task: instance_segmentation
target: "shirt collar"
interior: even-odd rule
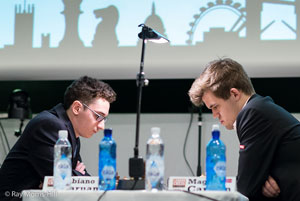
[[[248,102],[251,97],[252,96],[250,96],[245,103],[242,108],[242,109],[246,106]],[[233,124],[233,129],[236,130],[236,119],[235,122]]]

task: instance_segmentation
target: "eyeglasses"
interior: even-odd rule
[[[106,122],[107,121],[107,117],[103,116],[104,115],[99,114],[84,103],[82,103],[82,104],[96,115],[96,121],[101,122],[102,121]]]

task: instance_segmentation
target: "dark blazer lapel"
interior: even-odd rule
[[[61,103],[54,107],[54,108],[59,118],[64,121],[65,124],[68,129],[68,133],[69,133],[68,137],[72,147],[72,158],[76,157],[74,155],[76,148],[76,138],[74,130],[71,122],[67,115],[67,114],[62,104]],[[73,160],[72,162],[73,164],[75,160]],[[74,165],[75,164],[71,165],[74,166]]]

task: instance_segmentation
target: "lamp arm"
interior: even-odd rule
[[[137,158],[139,155],[139,148],[138,150],[139,143],[139,139],[140,121],[141,106],[142,96],[142,90],[144,85],[145,79],[145,74],[143,71],[144,67],[144,63],[145,45],[145,38],[144,31],[143,32],[142,51],[141,55],[140,70],[138,74],[137,75],[137,82],[136,80],[137,88],[137,107],[136,126],[136,133],[134,153],[134,157]],[[143,29],[144,30],[144,26]]]
[[[143,159],[139,156],[139,140],[140,120],[141,109],[142,93],[142,89],[148,81],[146,83],[145,75],[143,71],[144,67],[144,63],[145,45],[146,40],[145,39],[145,27],[143,27],[142,32],[143,36],[142,51],[141,55],[140,70],[137,76],[136,85],[137,83],[137,105],[136,126],[136,131],[134,153],[134,157],[129,159],[129,176],[135,178],[133,179],[138,180],[144,177],[145,172],[144,171],[144,163]]]
[[[162,35],[152,29],[144,24],[140,24],[139,27],[142,27],[142,31],[138,34],[138,37],[142,39],[142,49],[140,66],[140,70],[138,74],[137,75],[137,106],[136,127],[136,134],[134,152],[134,157],[129,159],[129,176],[134,178],[136,182],[137,181],[144,177],[145,173],[144,161],[139,155],[139,148],[138,150],[139,142],[140,118],[141,110],[142,93],[142,89],[143,87],[148,85],[149,81],[145,79],[144,66],[144,61],[145,49],[146,41],[151,40],[157,40],[163,37],[162,36]],[[165,41],[168,42],[167,38]]]

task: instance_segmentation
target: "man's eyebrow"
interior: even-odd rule
[[[101,115],[105,116],[107,115],[102,112],[100,111],[95,111],[97,110],[94,111]]]
[[[212,109],[212,107],[214,107],[218,104],[211,104],[208,108],[208,109]]]

